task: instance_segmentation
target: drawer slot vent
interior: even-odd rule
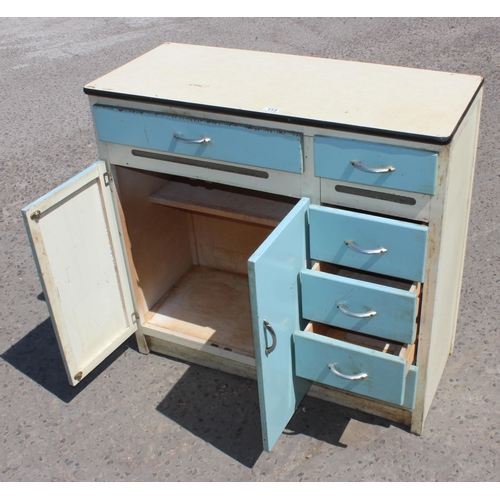
[[[375,199],[392,202],[405,205],[409,205],[411,206],[416,205],[416,201],[414,198],[405,196],[397,195],[396,194],[357,188],[349,186],[341,185],[337,184],[335,187],[336,192],[342,193],[365,197]]]
[[[132,155],[140,157],[163,161],[167,161],[204,168],[254,177],[266,179],[269,178],[268,172],[255,170],[247,168],[228,165],[219,164],[193,158],[185,158],[173,155],[157,153],[136,149],[132,149]]]

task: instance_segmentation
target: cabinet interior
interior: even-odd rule
[[[138,311],[144,325],[171,335],[183,336],[231,351],[254,357],[247,264],[249,258],[296,203],[296,199],[237,188],[116,166],[115,170],[122,221]]]
[[[118,197],[137,307],[143,325],[170,335],[183,336],[196,341],[251,357],[254,353],[247,267],[247,261],[298,201],[297,199],[157,173],[116,166]],[[414,346],[405,346],[311,322],[307,327],[308,331],[405,357],[409,367],[414,360]],[[323,262],[314,262],[311,269],[412,291],[420,298],[422,284],[341,267]]]

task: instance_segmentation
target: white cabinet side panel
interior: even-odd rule
[[[482,94],[480,92],[450,147],[449,159],[443,159],[447,164],[447,172],[442,179],[442,184],[438,194],[431,203],[431,218],[429,230],[429,252],[420,325],[420,336],[418,352],[419,378],[417,392],[417,400],[412,420],[412,433],[422,434],[424,421],[431,406],[453,344],[458,314],[464,261],[476,150],[478,125]]]
[[[447,192],[444,211],[442,237],[433,323],[433,332],[429,353],[429,369],[424,407],[424,416],[428,412],[449,355],[453,347],[458,315],[470,209],[477,141],[479,116],[482,95],[480,93],[475,104],[471,109],[469,119],[465,122],[462,130],[458,133],[450,153],[450,157]]]

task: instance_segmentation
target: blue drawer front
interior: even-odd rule
[[[436,187],[438,155],[435,153],[392,146],[383,145],[359,141],[326,137],[314,137],[315,176],[355,183],[433,195]],[[374,173],[362,171],[355,167],[351,162],[357,162],[363,166],[372,169],[384,168],[388,166],[394,167],[395,170],[385,173]]]
[[[208,159],[224,161],[296,173],[302,173],[302,143],[300,135],[278,131],[184,118],[170,115],[98,105],[94,105],[93,110],[99,141],[108,142]],[[174,134],[186,139],[200,139],[206,137],[211,138],[207,144],[186,144],[175,139]]]
[[[328,262],[357,269],[418,282],[424,282],[425,263],[427,243],[427,227],[421,225],[320,206],[310,206],[310,251],[312,259]],[[370,250],[385,248],[386,252],[378,254],[368,254],[360,253],[345,243],[350,242],[359,249]]]
[[[406,361],[399,357],[326,337],[313,333],[301,331],[294,331],[294,348],[296,372],[298,376],[329,386],[392,403],[401,406],[405,400]],[[346,375],[368,374],[366,378],[354,381],[341,378],[333,373],[328,366],[330,364],[335,365],[335,369]]]
[[[411,292],[318,271],[304,270],[300,273],[302,302],[302,314],[305,319],[322,323],[403,343],[414,344],[416,331],[417,301],[416,294]],[[362,318],[352,316],[348,314],[368,315]]]

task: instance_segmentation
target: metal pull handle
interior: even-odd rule
[[[393,166],[388,166],[379,168],[369,167],[362,165],[359,161],[355,160],[351,160],[350,163],[357,169],[364,172],[380,174],[381,173],[388,173],[396,170],[397,169]]]
[[[272,344],[270,347],[266,347],[265,352],[266,355],[270,354],[276,347],[277,342],[277,338],[274,330],[270,323],[264,319],[263,322],[265,330],[266,329],[270,332],[272,339]]]
[[[189,144],[204,144],[209,143],[211,139],[208,137],[203,137],[199,139],[190,139],[184,138],[178,134],[174,134],[174,138],[178,141],[182,143]]]
[[[332,373],[341,378],[347,380],[352,380],[350,381],[356,380],[360,380],[368,377],[368,374],[364,373],[360,373],[355,375],[347,375],[343,374],[336,369],[334,364],[328,364],[328,368],[332,371]]]
[[[386,248],[382,247],[377,248],[373,249],[366,249],[359,247],[351,240],[345,240],[344,243],[352,250],[359,253],[372,255],[375,254],[380,254],[384,253],[388,251]]]
[[[350,312],[348,308],[346,308],[345,304],[339,303],[337,303],[337,308],[344,314],[348,316],[361,319],[370,317],[375,316],[377,315],[377,311],[373,310],[370,310],[366,312],[362,313],[356,313],[351,311]]]

